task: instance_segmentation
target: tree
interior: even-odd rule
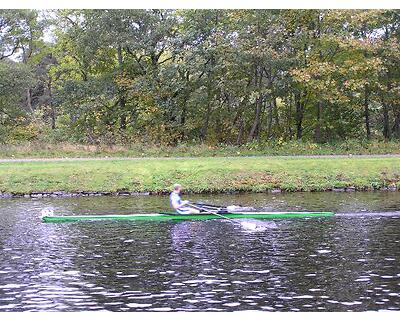
[[[24,92],[33,84],[33,75],[30,69],[25,65],[7,59],[3,59],[0,63],[0,122],[2,126],[8,125],[12,125],[23,119],[26,112],[22,107],[24,96]]]
[[[294,139],[319,142],[340,141],[351,138],[400,138],[399,45],[399,10],[54,10],[51,15],[36,10],[0,10],[0,61],[4,70],[17,69],[13,82],[21,84],[12,98],[3,98],[2,109],[22,112],[27,121],[34,121],[39,113],[53,133],[61,133],[67,139],[84,143],[125,143],[134,142],[171,144],[203,142],[209,144],[278,143]],[[52,43],[43,41],[43,31],[55,33]],[[25,71],[33,81],[27,88],[22,78]]]

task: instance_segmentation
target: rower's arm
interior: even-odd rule
[[[176,200],[173,200],[172,202],[172,206],[175,210],[183,207],[187,205],[188,201],[182,201],[180,205]]]

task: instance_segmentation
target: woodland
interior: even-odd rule
[[[175,146],[180,144],[237,145],[264,143],[278,144],[290,141],[307,141],[318,144],[354,140],[395,140],[400,138],[400,10],[18,10],[0,10],[0,144],[14,144],[29,141],[63,142],[85,144],[155,144]]]

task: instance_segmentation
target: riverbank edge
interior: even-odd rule
[[[396,191],[400,189],[400,158],[375,158],[353,158],[349,159],[339,158],[310,159],[306,158],[285,159],[245,158],[209,158],[181,159],[174,161],[156,159],[152,160],[118,161],[27,162],[21,163],[0,163],[0,198],[30,198],[112,196],[158,195],[168,194],[176,182],[183,184],[186,194],[217,194],[244,193],[317,192],[330,191],[337,192],[370,191],[380,190],[387,191]]]
[[[157,196],[170,194],[167,192],[130,192],[126,191],[116,192],[87,192],[83,191],[73,192],[56,191],[54,192],[42,192],[22,193],[0,192],[0,199],[21,198],[29,198],[33,199],[48,198],[60,198],[83,197],[115,196]],[[371,188],[371,187],[358,188],[354,187],[347,187],[345,188],[334,188],[323,190],[287,190],[276,188],[277,189],[266,190],[263,192],[251,192],[254,193],[267,193],[271,194],[282,193],[309,192],[345,192],[349,193],[354,192],[396,192],[400,191],[400,188],[394,187]],[[228,194],[247,193],[250,191],[236,190],[238,191],[226,192],[212,192],[190,193],[187,194]]]

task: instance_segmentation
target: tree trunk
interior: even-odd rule
[[[274,119],[276,127],[278,132],[280,132],[280,124],[279,115],[279,111],[277,107],[277,100],[275,96],[272,101],[273,109]]]
[[[383,135],[385,139],[386,140],[390,140],[391,136],[390,124],[389,109],[388,103],[385,97],[385,93],[381,91],[381,102],[383,106]],[[387,81],[387,93],[389,93],[391,89],[391,85],[390,81]],[[389,78],[389,76],[387,73],[387,78]]]
[[[56,129],[56,113],[54,108],[52,104],[51,107],[51,128],[52,130]]]
[[[303,129],[302,125],[303,117],[303,109],[304,109],[300,99],[300,94],[298,93],[295,94],[296,115],[296,136],[297,140],[301,140],[302,138]]]
[[[212,77],[213,75],[212,71],[208,71],[207,74],[207,106],[206,113],[203,126],[200,132],[200,137],[201,141],[205,141],[207,137],[208,133],[210,117],[212,106],[213,101],[211,100],[214,98],[213,91],[213,81]],[[213,69],[214,67],[216,62],[214,56],[210,56],[210,64]]]
[[[242,143],[243,136],[244,130],[244,122],[243,118],[240,118],[239,129],[238,135],[236,141],[236,145],[241,145]]]
[[[318,102],[316,106],[317,115],[315,131],[314,138],[316,143],[320,143],[321,141],[321,118],[322,106],[321,102]]]
[[[181,119],[180,123],[182,127],[185,125],[186,121],[187,106],[190,94],[190,87],[189,72],[186,72],[186,74],[182,74],[180,73],[182,77],[185,81],[185,88],[183,91],[183,100],[181,114]]]
[[[264,123],[263,118],[265,109],[265,105],[266,103],[264,98],[261,98],[260,101],[260,111],[259,122],[255,133],[255,137],[257,140],[258,141],[260,140],[262,129],[262,124]]]
[[[261,98],[257,98],[256,103],[256,109],[255,118],[248,137],[247,141],[250,142],[255,138],[257,130],[260,124],[261,106]]]
[[[268,121],[267,130],[267,134],[268,140],[271,136],[272,130],[273,114],[273,110],[274,106],[271,102],[269,106]]]
[[[207,105],[207,109],[205,117],[203,126],[200,132],[200,137],[201,141],[205,141],[207,137],[208,133],[209,122],[211,110],[211,102],[209,101]]]
[[[289,136],[289,140],[292,140],[293,138],[292,121],[292,102],[291,100],[288,104],[287,102],[287,115],[286,119],[287,121],[287,125],[286,125],[288,129]],[[288,99],[292,100],[291,97]]]
[[[390,128],[389,121],[390,123],[389,116],[389,111],[387,103],[384,101],[382,101],[383,107],[383,135],[386,141],[390,139],[391,132],[390,134]]]
[[[125,115],[126,107],[126,99],[124,90],[121,87],[119,90],[119,97],[120,117],[120,128],[123,130],[127,129],[126,128],[126,113]],[[123,60],[122,49],[121,45],[119,45],[117,50],[118,58],[118,63],[120,75],[124,74],[123,73]]]
[[[369,140],[371,136],[370,124],[369,105],[369,91],[367,86],[365,86],[364,101],[364,111],[365,123],[367,139]]]
[[[256,99],[255,104],[255,117],[250,131],[247,140],[249,142],[251,142],[256,136],[260,126],[261,115],[261,111],[263,98],[262,96],[258,96]],[[262,83],[262,69],[261,71],[257,62],[255,62],[254,69],[254,86],[259,89],[261,89]]]
[[[32,105],[32,95],[30,87],[28,90],[27,88],[27,94],[26,92],[27,100],[27,106],[30,112],[33,114],[34,112]]]
[[[200,132],[200,137],[201,141],[205,141],[207,137],[208,133],[209,124],[211,109],[212,100],[211,102],[212,96],[211,98],[212,92],[210,80],[210,74],[209,77],[207,87],[207,107],[203,126]]]
[[[224,129],[222,124],[220,112],[216,112],[214,115],[215,129],[214,128],[215,132],[216,141],[219,143],[219,142],[223,142],[224,137],[223,133],[224,133],[223,129]]]
[[[400,111],[399,107],[395,108],[395,119],[393,128],[393,132],[394,136],[398,139],[400,139]]]
[[[187,103],[188,99],[186,94],[183,99],[182,106],[180,121],[180,125],[183,127],[185,125],[186,121]]]
[[[52,82],[50,77],[50,81],[48,83],[48,87],[49,105],[51,113],[50,115],[51,119],[51,127],[53,130],[56,129],[56,112],[52,99]]]

